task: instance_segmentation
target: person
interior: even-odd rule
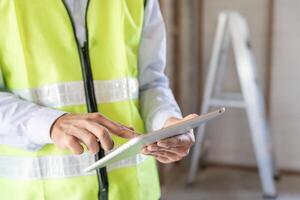
[[[107,0],[100,1],[94,0],[1,0],[0,5],[0,70],[1,74],[0,111],[0,199],[40,200],[45,199],[86,199],[93,200],[99,198],[99,175],[95,172],[84,174],[83,169],[96,161],[94,155],[98,153],[101,147],[108,152],[138,134],[156,130],[195,116],[191,115],[182,119],[180,110],[169,87],[167,76],[163,73],[166,63],[166,37],[163,20],[157,0],[119,0],[115,1]],[[160,199],[160,191],[155,160],[165,163],[175,162],[187,155],[195,140],[192,131],[185,134],[160,141],[144,148],[139,155],[115,163],[107,167],[109,186],[109,200],[127,199]],[[83,81],[81,68],[86,63],[90,63],[94,80],[93,85],[99,112],[87,113],[85,86]]]

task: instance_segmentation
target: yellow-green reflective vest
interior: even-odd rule
[[[27,100],[49,107],[75,113],[86,113],[86,109],[80,59],[70,19],[62,0],[0,0],[0,65],[6,89]],[[144,132],[144,125],[139,112],[138,89],[138,52],[143,24],[144,10],[144,0],[90,0],[87,19],[90,59],[93,73],[98,109],[106,116],[113,120],[135,128],[139,132]],[[73,155],[68,151],[60,150],[50,143],[37,152],[30,152],[6,146],[0,144],[0,199],[35,200],[51,199],[94,200],[98,199],[98,183],[96,173],[84,174],[81,170],[94,162],[94,156],[87,152],[79,156]],[[151,158],[141,155],[136,156],[108,166],[109,190],[109,200],[159,199],[160,193],[155,160]],[[115,145],[121,145],[126,140],[114,137]]]

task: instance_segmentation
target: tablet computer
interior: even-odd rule
[[[89,172],[98,168],[106,167],[106,166],[114,163],[115,162],[123,160],[131,157],[141,152],[142,148],[146,146],[167,138],[183,134],[194,128],[198,127],[206,122],[215,118],[221,115],[225,112],[225,107],[217,110],[197,117],[192,119],[181,122],[159,130],[149,133],[141,135],[130,140],[101,159],[85,169],[84,168],[84,172]]]

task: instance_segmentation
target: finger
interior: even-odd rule
[[[65,147],[69,149],[73,154],[82,154],[84,151],[84,149],[80,143],[78,139],[77,140],[74,136],[66,135],[66,133],[63,137],[65,138],[60,138],[64,140],[64,142],[63,142]]]
[[[100,149],[100,146],[95,135],[94,135],[90,132],[84,129],[79,128],[75,127],[74,127],[69,130],[68,134],[74,136],[84,143],[90,152],[94,154],[98,153]]]
[[[193,143],[193,141],[189,133],[187,133],[185,134],[179,135],[174,137],[168,138],[157,142],[157,145],[160,147],[166,148],[179,147],[184,146],[188,146],[190,147]]]
[[[191,114],[187,116],[182,119],[180,119],[176,118],[176,120],[172,120],[168,125],[169,126],[181,123],[188,120],[192,119],[196,117],[198,117],[198,115],[196,114]]]
[[[108,129],[114,134],[120,137],[130,139],[137,136],[138,134],[134,132],[134,131],[130,129],[125,126],[118,123],[114,122],[110,120],[104,116],[98,113],[94,113],[93,115],[93,119],[97,121],[100,124],[104,126]]]
[[[147,149],[147,147],[144,147],[141,151],[142,154],[147,155],[150,153]]]
[[[145,155],[150,155],[157,156],[158,154],[158,152],[157,151],[153,152],[152,152],[148,150],[146,149],[148,148],[143,148],[145,149],[142,149],[141,153]]]
[[[114,146],[114,144],[109,132],[108,129],[95,122],[91,121],[87,121],[86,126],[85,126],[87,130],[93,134],[98,138],[100,143],[103,148],[103,149],[107,151],[112,149]]]
[[[159,148],[158,151],[163,151],[172,153],[176,154],[181,157],[186,157],[189,153],[189,148],[183,147],[178,147],[176,148]]]
[[[147,150],[152,151],[157,151],[159,148],[156,143],[152,144],[147,146]]]
[[[157,153],[157,151],[152,151],[147,149],[149,148],[145,147],[141,150],[141,154],[142,153],[146,155],[147,155],[151,153]]]
[[[174,162],[172,161],[167,158],[160,156],[154,157],[157,158],[155,159],[164,164],[168,164]]]
[[[149,152],[150,153],[148,153],[144,155],[152,156],[157,160],[162,163],[168,164],[166,163],[170,163],[173,162],[166,157],[159,155],[158,154]]]
[[[114,143],[109,132],[107,128],[103,127],[102,127],[103,128],[102,130],[104,131],[97,133],[100,134],[96,136],[98,137],[100,144],[101,142],[102,147],[107,151],[111,150],[112,148],[113,150],[114,144]],[[97,125],[100,126],[102,125]]]
[[[178,161],[182,159],[182,157],[174,153],[163,151],[158,151],[157,154],[157,156],[162,157],[168,158],[169,160],[173,162]]]
[[[136,130],[132,127],[130,126],[122,125],[129,129],[133,131],[134,131]]]
[[[148,155],[152,153],[154,154],[161,155],[163,155],[158,152],[166,152],[173,153],[182,158],[187,156],[189,153],[189,148],[184,147],[170,148],[160,148],[162,147],[158,148],[157,150],[153,151],[154,150],[150,150],[147,148],[143,148],[141,152],[142,152],[142,154]]]
[[[191,114],[183,118],[183,121],[189,120],[195,118],[199,116],[200,115],[195,114]]]
[[[176,160],[175,161],[173,157],[172,159],[169,155],[169,158],[168,155],[164,155],[160,152],[152,152],[147,155],[149,155],[154,156],[159,162],[167,164],[170,163],[175,162]]]
[[[77,126],[82,127],[80,128],[85,129],[90,132],[97,137],[100,142],[102,147],[106,150],[110,150],[113,148],[114,144],[108,131],[105,127],[91,120],[84,119],[80,119],[80,120],[75,121],[74,125]]]
[[[156,157],[160,157],[169,158],[167,159],[173,162],[178,161],[182,159],[183,158],[174,153],[163,151],[158,151],[156,152],[151,152],[148,154],[152,155],[155,155]]]

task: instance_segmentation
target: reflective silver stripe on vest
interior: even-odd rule
[[[0,178],[24,180],[50,179],[55,178],[64,178],[71,177],[92,175],[96,175],[96,172],[94,171],[90,173],[83,173],[83,169],[84,169],[94,163],[94,156],[89,153],[85,153],[81,155],[73,155],[53,156],[31,157],[22,157],[0,156]],[[148,157],[143,155],[139,154],[135,156],[121,161],[120,161],[108,166],[106,170],[110,171],[122,168],[134,166],[139,164],[143,162]]]
[[[34,89],[18,90],[12,92],[24,99],[37,103],[44,106],[57,108],[58,107],[86,104],[83,82],[79,81],[80,82],[68,82],[60,84],[49,85]],[[138,80],[135,78],[122,78],[124,79],[112,80],[98,81],[94,81],[96,97],[98,103],[106,103],[123,101],[138,98]]]

